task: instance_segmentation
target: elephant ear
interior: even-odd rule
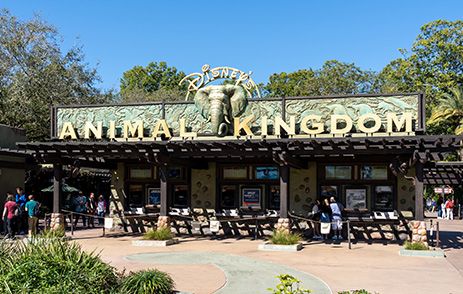
[[[227,89],[231,90],[230,91],[230,95],[232,92],[232,96],[230,98],[230,103],[232,110],[232,117],[236,117],[241,114],[244,110],[247,104],[247,100],[246,93],[242,87],[238,86],[230,85]]]
[[[204,118],[208,119],[210,115],[210,107],[209,96],[209,92],[207,88],[203,88],[198,90],[194,97],[195,104],[198,109],[199,109],[201,114]]]

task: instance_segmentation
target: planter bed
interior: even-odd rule
[[[303,246],[302,247],[302,243],[300,243],[292,245],[281,245],[273,244],[269,242],[264,242],[266,243],[261,244],[258,246],[258,250],[265,251],[277,251],[292,252],[296,252],[301,250]]]
[[[168,246],[179,243],[178,239],[176,238],[168,240],[133,240],[132,243],[133,246],[146,247],[163,247]]]
[[[439,249],[435,250],[409,250],[401,248],[399,252],[399,255],[404,256],[409,256],[428,257],[436,257],[441,258],[445,257],[444,251]]]

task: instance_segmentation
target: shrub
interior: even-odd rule
[[[169,240],[173,238],[173,235],[170,229],[171,228],[162,227],[162,228],[155,229],[157,230],[152,229],[148,231],[144,234],[143,239],[148,240]]]
[[[145,270],[133,273],[123,279],[121,286],[118,293],[125,294],[149,294],[154,293],[161,294],[172,293],[174,286],[174,282],[170,276],[166,273],[156,270]]]
[[[288,274],[283,274],[276,277],[280,280],[280,282],[276,287],[275,289],[270,288],[266,289],[272,292],[270,293],[277,294],[302,294],[311,293],[311,291],[307,289],[302,288],[300,285],[300,280]]]
[[[64,228],[60,228],[56,230],[48,229],[44,230],[42,233],[42,235],[38,235],[39,237],[46,238],[61,238],[65,237],[65,232]]]
[[[77,243],[64,241],[60,239],[48,239],[38,238],[33,242],[25,244],[19,240],[13,244],[0,246],[1,253],[0,268],[2,272],[0,279],[0,293],[109,293],[118,286],[119,278],[114,268],[102,261],[98,254],[84,252]]]
[[[407,240],[404,244],[404,248],[407,250],[427,250],[429,249],[427,245],[428,244],[426,244],[422,242],[418,242],[412,243],[408,241]]]
[[[302,239],[300,235],[299,234],[289,233],[279,230],[275,230],[270,238],[270,240],[272,244],[281,245],[291,245],[298,244]]]

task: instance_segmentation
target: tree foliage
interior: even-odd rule
[[[107,102],[111,97],[111,93],[103,94],[94,86],[99,80],[96,70],[85,63],[81,47],[75,47],[66,52],[62,52],[60,45],[60,37],[56,29],[44,22],[38,16],[29,21],[22,21],[13,16],[6,10],[0,10],[0,123],[16,127],[25,128],[28,138],[34,140],[42,140],[48,137],[50,126],[50,107],[59,104],[74,104]]]
[[[167,100],[165,101],[179,100],[183,100],[186,95],[186,89],[184,85],[179,85],[179,83],[185,74],[174,67],[169,67],[166,62],[151,62],[146,67],[136,66],[129,70],[123,73],[120,85],[120,90],[123,101],[128,102],[156,101]]]
[[[401,49],[403,57],[392,61],[379,73],[378,86],[381,92],[406,92],[421,91],[426,93],[428,109],[428,115],[431,107],[435,107],[441,94],[449,91],[453,88],[463,84],[463,21],[459,20],[457,21],[437,20],[426,24],[421,27],[421,31],[412,46],[409,54],[407,50]]]
[[[370,71],[365,71],[361,69],[353,63],[346,63],[335,60],[329,60],[324,63],[321,69],[305,69],[290,73],[283,72],[270,75],[269,82],[266,87],[269,96],[273,96],[277,97],[284,96],[312,96],[346,94],[368,93],[374,91],[373,86],[375,83],[375,73]]]
[[[444,93],[439,97],[437,101],[437,106],[433,110],[432,114],[428,122],[430,125],[439,124],[446,124],[450,123],[454,130],[455,134],[459,135],[463,133],[463,85],[458,88],[452,88],[450,93]]]

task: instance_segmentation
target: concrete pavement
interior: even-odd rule
[[[181,238],[180,244],[163,248],[132,247],[131,242],[135,237],[112,237],[98,238],[102,231],[78,231],[74,238],[87,250],[102,250],[101,254],[103,259],[120,269],[134,270],[153,267],[169,272],[176,282],[177,289],[197,293],[215,293],[227,283],[228,278],[225,271],[215,263],[194,264],[187,260],[181,265],[181,255],[186,253],[199,256],[217,254],[221,256],[237,256],[259,261],[263,264],[270,262],[277,267],[287,268],[298,272],[310,274],[327,283],[334,293],[341,290],[366,289],[374,293],[463,293],[463,279],[461,273],[461,234],[460,225],[463,229],[461,221],[441,228],[442,237],[450,236],[446,250],[447,258],[414,257],[399,256],[400,245],[392,244],[373,244],[357,243],[349,250],[346,243],[337,244],[307,243],[301,252],[266,252],[258,251],[256,246],[263,241],[239,240],[234,239],[212,240],[205,238]],[[127,257],[142,253],[159,253],[158,258],[153,255],[145,260],[131,259]],[[177,262],[170,262],[165,258],[171,254]],[[447,236],[443,229],[452,231]],[[249,274],[257,270],[253,268]],[[267,285],[268,288],[276,285]],[[305,285],[308,289],[311,285]]]

